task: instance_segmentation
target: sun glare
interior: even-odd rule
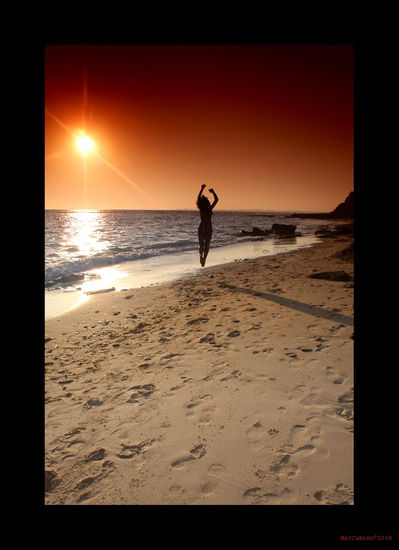
[[[93,142],[89,137],[85,136],[78,136],[76,144],[78,149],[81,153],[85,155],[91,151],[92,151],[94,147],[94,143]]]

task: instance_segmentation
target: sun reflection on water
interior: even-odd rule
[[[66,257],[70,260],[93,257],[97,255],[101,258],[101,253],[107,250],[111,245],[110,241],[104,236],[106,232],[112,230],[109,225],[110,221],[107,213],[95,210],[76,210],[68,213],[68,221],[64,231],[63,249]],[[111,266],[93,269],[89,269],[90,275],[86,281],[79,283],[79,289],[84,293],[92,293],[115,287],[115,281],[123,277],[124,273],[119,269]]]
[[[64,245],[68,251],[75,251],[84,256],[89,256],[97,253],[107,248],[109,243],[101,237],[101,230],[105,225],[104,215],[100,212],[91,210],[77,210],[69,213],[68,220],[69,223],[65,231],[65,236]]]

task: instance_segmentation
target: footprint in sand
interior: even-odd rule
[[[79,481],[75,487],[75,489],[80,491],[85,489],[94,483],[102,477],[101,473],[95,476],[90,476],[86,477]]]
[[[285,454],[278,462],[274,464],[270,467],[270,471],[279,475],[280,476],[285,476],[290,479],[291,479],[297,476],[299,472],[299,468],[297,464],[293,463],[289,454]]]
[[[317,451],[316,444],[320,444],[322,430],[315,428],[309,429],[309,427],[301,424],[297,424],[292,427],[286,446],[285,444],[286,449],[282,448],[281,450],[286,452],[287,454],[283,456],[279,463],[273,465],[271,469],[274,472],[286,474],[290,477],[295,477],[299,470],[297,465],[291,463],[291,457],[300,460],[311,455]]]
[[[327,366],[326,369],[327,373],[327,377],[329,377],[334,384],[339,385],[343,384],[347,379],[345,376],[341,375],[341,373],[337,373],[336,369],[332,366]]]
[[[194,410],[205,402],[214,398],[211,394],[206,394],[200,397],[196,397],[189,403],[185,405],[185,409],[187,409],[186,416],[191,417],[195,415],[195,411]]]
[[[307,407],[315,407],[319,408],[324,409],[329,405],[328,400],[321,395],[321,388],[315,387],[310,388],[310,393],[303,399],[299,402]]]
[[[219,486],[218,477],[225,471],[225,467],[222,464],[216,463],[210,465],[208,469],[208,479],[201,485],[200,490],[204,496],[208,496],[216,492]]]
[[[328,488],[330,489],[316,491],[313,496],[318,501],[322,504],[333,505],[353,505],[354,502],[352,489],[342,483],[338,483],[334,488]]]
[[[142,454],[154,443],[154,439],[149,439],[134,445],[130,445],[122,443],[121,445],[122,449],[116,456],[121,459],[130,459],[138,455]]]
[[[77,427],[69,432],[65,433],[63,437],[66,439],[69,439],[76,435],[80,434],[81,432],[86,430],[86,428],[84,427]]]
[[[99,399],[90,399],[83,405],[83,409],[88,410],[96,406],[101,406],[103,403],[104,402]]]
[[[130,388],[130,390],[135,390],[131,395],[128,401],[126,402],[131,403],[136,403],[141,399],[146,399],[155,391],[155,387],[154,384],[146,384],[144,385],[137,385]]]
[[[92,488],[96,489],[95,488],[96,484],[102,480],[108,477],[114,469],[113,462],[105,461],[102,466],[102,471],[96,475],[92,475],[85,477],[78,482],[75,486],[75,490],[80,492],[80,494],[77,499],[77,502],[82,502],[93,496]]]
[[[199,424],[209,424],[211,421],[211,413],[215,411],[216,409],[216,407],[212,406],[210,406],[203,409],[201,417],[199,419]]]
[[[217,482],[212,480],[213,481],[208,481],[203,484],[200,489],[202,494],[206,496],[210,495],[216,491],[218,487],[218,483]]]
[[[82,439],[76,439],[72,440],[68,443],[67,448],[69,448],[75,445],[79,445],[85,443],[86,441]]]
[[[257,448],[261,448],[265,440],[265,429],[259,421],[256,421],[247,431],[248,442],[250,446]]]
[[[89,462],[102,460],[105,458],[106,454],[106,450],[102,448],[100,448],[93,451],[86,456],[85,461],[85,462]]]
[[[338,415],[349,421],[353,420],[354,416],[353,406],[354,402],[353,392],[353,388],[339,397],[338,398],[338,402],[340,406],[333,411]]]
[[[214,333],[209,333],[205,336],[203,337],[198,341],[201,343],[209,343],[215,345]]]
[[[206,446],[203,444],[199,444],[189,451],[189,454],[182,457],[176,460],[171,463],[171,467],[177,469],[181,469],[186,463],[194,461],[199,459],[203,457],[206,453]]]
[[[309,456],[315,452],[316,451],[316,447],[315,446],[311,444],[308,444],[301,447],[300,447],[294,451],[293,450],[293,454],[298,454],[302,457]]]
[[[255,504],[272,504],[270,505],[279,504],[293,504],[296,499],[296,493],[286,487],[282,491],[280,494],[275,493],[266,491],[259,487],[252,487],[244,492],[243,497],[246,498],[252,498]]]
[[[339,403],[348,404],[352,404],[354,400],[353,397],[353,391],[349,391],[339,397],[338,400]]]
[[[61,482],[61,480],[56,471],[52,469],[47,468],[45,471],[45,492],[47,493],[51,491],[57,487]]]
[[[213,476],[217,476],[221,474],[225,471],[225,467],[221,464],[217,463],[213,464],[211,464],[208,469],[208,473]]]
[[[300,385],[295,386],[292,391],[294,392],[303,393],[305,391],[306,387],[306,385],[302,384],[298,384]]]
[[[137,366],[137,368],[141,370],[147,370],[151,365],[151,363],[143,363]]]
[[[291,430],[289,438],[288,443],[295,446],[301,443],[302,443],[304,436],[307,432],[307,427],[301,424],[295,424]]]

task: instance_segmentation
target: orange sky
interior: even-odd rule
[[[238,46],[208,45],[98,46],[48,45],[46,49],[45,80],[45,207],[51,209],[193,209],[202,182],[219,194],[219,209],[330,211],[343,201],[353,188],[353,50],[351,45],[288,45]],[[74,135],[83,130],[95,141],[97,153],[84,156],[77,150]]]

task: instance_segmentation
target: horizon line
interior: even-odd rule
[[[199,210],[196,208],[185,208],[163,209],[148,208],[144,209],[130,208],[44,208],[45,211],[56,211],[79,212],[90,212],[113,211],[176,211],[189,211],[195,212]],[[327,213],[319,210],[295,210],[251,209],[219,209],[214,212],[259,212],[292,213],[305,214],[303,213],[316,214],[323,214]]]

